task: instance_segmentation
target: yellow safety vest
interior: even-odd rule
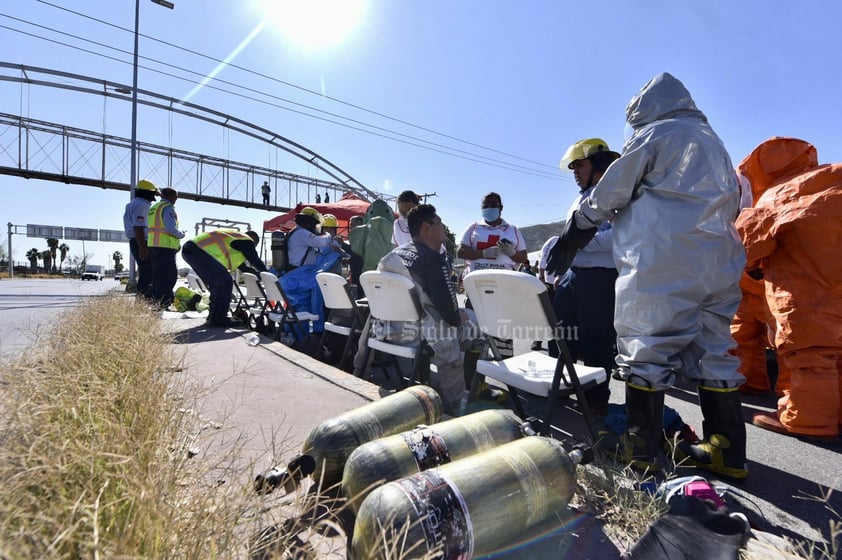
[[[163,199],[150,206],[147,221],[148,232],[147,241],[147,246],[152,247],[167,248],[176,250],[180,248],[180,242],[178,238],[168,233],[163,222],[163,212],[166,207],[173,204],[167,200]],[[178,227],[178,220],[176,214],[176,227]]]
[[[240,266],[246,259],[243,253],[231,247],[231,242],[238,240],[247,240],[251,242],[253,240],[248,235],[232,230],[216,230],[201,234],[192,240],[197,245],[210,255],[227,269],[232,272]]]

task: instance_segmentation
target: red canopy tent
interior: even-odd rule
[[[264,232],[281,230],[288,231],[295,227],[294,217],[304,208],[309,206],[323,214],[333,214],[337,219],[339,225],[338,230],[340,234],[348,232],[348,220],[355,215],[364,215],[371,203],[348,191],[337,202],[325,203],[300,203],[291,211],[264,222],[263,226]]]

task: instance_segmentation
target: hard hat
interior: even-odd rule
[[[324,214],[322,217],[322,227],[338,227],[338,221],[334,214]]]
[[[308,206],[303,208],[300,212],[300,214],[313,217],[318,223],[322,223],[323,219],[322,215],[314,208]]]
[[[619,157],[619,154],[610,150],[607,143],[603,140],[599,138],[589,138],[577,142],[568,147],[561,160],[559,165],[562,170],[572,169],[572,163],[578,160],[586,159],[599,152],[609,152]]]
[[[152,182],[145,179],[139,180],[136,186],[136,190],[143,190],[147,191],[158,192],[157,188]]]

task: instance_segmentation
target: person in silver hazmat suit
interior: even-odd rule
[[[616,284],[615,326],[618,345],[617,362],[626,386],[627,431],[615,447],[620,459],[641,470],[657,470],[657,456],[664,442],[663,429],[664,393],[680,374],[696,384],[703,418],[704,439],[694,444],[682,442],[675,450],[676,460],[734,478],[748,477],[745,453],[746,435],[737,388],[745,379],[737,372],[738,360],[730,351],[735,344],[730,334],[730,323],[741,298],[739,280],[746,258],[734,224],[739,208],[739,187],[730,156],[683,84],[669,73],[655,75],[631,100],[626,108],[626,121],[632,132],[624,146],[622,156],[607,169],[603,177],[567,223],[548,265],[563,274],[578,249],[587,244],[603,220],[613,220],[614,241],[613,256],[619,274]]]

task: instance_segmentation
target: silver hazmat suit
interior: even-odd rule
[[[714,387],[736,387],[745,380],[737,371],[738,359],[729,352],[734,346],[729,327],[741,297],[739,282],[746,257],[733,223],[739,210],[739,189],[733,165],[722,143],[681,82],[666,72],[655,77],[632,98],[626,109],[626,120],[634,131],[624,146],[622,157],[613,163],[574,215],[580,228],[613,219],[614,244],[613,255],[619,274],[616,284],[615,326],[618,339],[618,364],[627,380],[657,389],[666,389],[674,383],[676,372],[697,384]]]

